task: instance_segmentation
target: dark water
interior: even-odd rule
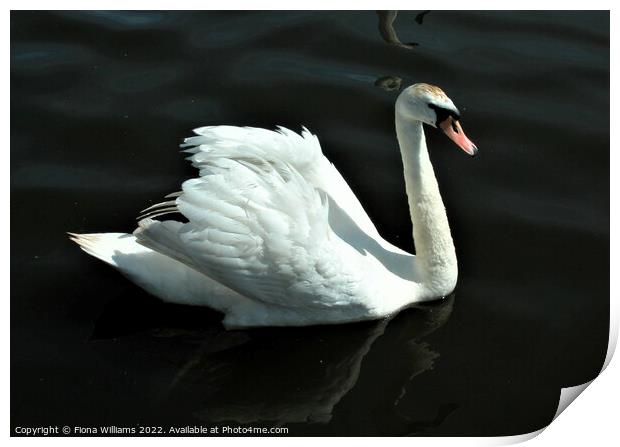
[[[609,292],[609,16],[606,12],[401,12],[390,29],[391,16],[365,12],[209,13],[13,12],[11,20],[11,426],[60,425],[212,425],[285,426],[295,435],[507,435],[533,431],[551,421],[562,387],[588,382],[600,370],[607,347]],[[399,89],[415,81],[441,85],[461,109],[465,129],[481,150],[478,158],[470,159],[436,131],[428,130],[428,143],[448,212],[460,265],[459,283],[452,299],[405,312],[388,322],[296,329],[224,332],[214,311],[162,304],[69,242],[63,232],[132,231],[139,211],[172,191],[193,173],[175,147],[194,127],[211,124],[306,127],[318,134],[325,153],[341,170],[385,238],[405,249],[413,250],[399,153],[394,131],[393,104]]]

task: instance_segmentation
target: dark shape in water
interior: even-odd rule
[[[418,24],[422,25],[423,23],[423,21],[426,15],[432,11],[428,10],[427,10],[422,12],[417,15],[416,16],[415,20]]]
[[[197,311],[189,307],[152,302],[155,312],[144,312],[145,301],[138,304],[144,314],[157,314],[150,322],[132,318],[136,325],[133,331],[127,325],[127,298],[111,302],[96,323],[95,332],[116,338],[114,332],[120,330],[127,342],[133,340],[141,345],[156,343],[161,345],[157,352],[169,362],[178,365],[176,373],[156,400],[155,405],[189,407],[196,418],[209,422],[233,422],[241,424],[267,423],[280,425],[295,423],[325,423],[331,420],[334,407],[355,388],[355,393],[373,393],[365,387],[376,382],[367,380],[358,384],[363,362],[380,337],[382,352],[386,349],[399,353],[391,364],[389,374],[398,375],[397,381],[386,378],[379,401],[382,407],[395,414],[393,418],[412,432],[439,424],[449,414],[441,407],[437,416],[425,421],[412,421],[397,410],[413,378],[433,367],[438,355],[422,338],[444,325],[451,315],[454,297],[450,296],[443,301],[416,306],[390,319],[350,324],[297,328],[269,328],[240,331],[225,331],[219,323],[207,319],[207,324],[201,327],[194,318],[181,318],[184,314]]]
[[[378,25],[380,33],[383,38],[387,43],[407,49],[412,49],[419,44],[415,42],[405,43],[401,42],[397,34],[393,24],[398,14],[398,11],[376,11],[379,18],[379,25]]]
[[[382,76],[376,80],[374,85],[383,89],[387,91],[391,91],[400,90],[402,82],[402,78],[395,76]]]
[[[294,423],[326,423],[332,419],[334,408],[355,388],[355,392],[368,393],[373,391],[365,388],[368,381],[358,384],[364,360],[379,338],[384,349],[388,345],[399,354],[389,370],[400,380],[385,379],[387,383],[379,399],[386,412],[395,412],[395,418],[403,419],[397,412],[398,403],[406,393],[406,388],[412,379],[432,367],[439,355],[420,339],[444,324],[452,313],[453,297],[440,303],[407,311],[405,316],[392,319],[346,326],[341,325],[287,330],[269,329],[244,332],[251,338],[249,342],[208,356],[198,350],[197,354],[175,379],[175,388],[170,394],[185,401],[189,395],[195,395],[196,383],[202,383],[207,394],[200,396],[201,408],[194,413],[197,418],[210,422],[223,422],[230,421],[249,424],[267,422],[280,425]],[[406,417],[404,421],[409,429],[420,430],[427,423],[409,421]],[[391,384],[399,384],[394,389],[390,389]],[[249,371],[253,380],[247,380]],[[218,374],[207,374],[215,370]]]

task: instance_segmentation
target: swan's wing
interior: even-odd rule
[[[190,222],[156,221],[149,218],[141,220],[135,234],[139,242],[186,264],[244,295],[267,303],[292,307],[336,307],[342,305],[358,304],[363,272],[361,255],[347,245],[333,233],[328,222],[328,201],[325,193],[314,186],[288,161],[262,157],[256,152],[250,154],[215,146],[213,150],[202,149],[191,156],[193,163],[199,167],[201,176],[183,183],[182,192],[165,208],[179,210]]]
[[[185,152],[192,153],[190,159],[193,165],[202,170],[203,161],[211,160],[216,157],[237,159],[251,156],[272,162],[276,161],[290,165],[306,178],[314,177],[318,174],[317,169],[321,167],[322,151],[316,136],[311,134],[307,129],[303,128],[301,135],[283,127],[278,127],[278,132],[260,128],[228,126],[222,125],[220,126],[207,126],[194,129],[195,136],[185,138],[181,147],[185,148]]]
[[[300,174],[307,183],[326,192],[349,216],[362,230],[375,237],[379,237],[377,230],[348,184],[336,168],[323,154],[318,138],[304,127],[300,134],[280,126],[277,131],[248,127],[222,126],[208,126],[193,130],[196,135],[184,140],[184,151],[192,154],[189,158],[194,166],[200,170],[202,177],[204,160],[210,160],[214,157],[241,159],[251,157],[271,163],[284,163],[290,166]]]

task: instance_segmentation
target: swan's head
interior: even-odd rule
[[[460,113],[450,98],[439,88],[435,86],[423,83],[419,83],[406,88],[399,96],[396,102],[396,113],[406,120],[419,121],[434,127],[439,128],[453,141],[468,154],[474,156],[478,150],[475,144],[467,138],[460,124]]]

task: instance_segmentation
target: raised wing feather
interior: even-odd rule
[[[182,213],[190,222],[184,224],[172,221],[159,222],[148,218],[141,221],[135,234],[139,242],[185,263],[244,295],[267,303],[292,307],[326,307],[357,304],[362,272],[360,255],[344,243],[329,227],[327,193],[316,186],[314,178],[317,162],[324,158],[317,143],[305,141],[308,137],[282,130],[278,133],[263,130],[222,127],[214,131],[198,130],[199,137],[187,140],[187,144],[200,144],[189,149],[191,162],[200,169],[200,177],[184,182],[180,195],[165,205]],[[249,139],[258,134],[262,140],[260,146]],[[294,151],[300,145],[306,144],[305,150]]]
[[[193,154],[190,158],[194,166],[200,169],[205,161],[211,162],[216,157],[236,159],[251,156],[269,161],[278,161],[286,163],[293,167],[311,182],[320,174],[321,160],[324,158],[317,138],[304,128],[301,135],[283,127],[279,127],[277,132],[261,128],[226,126],[206,126],[194,130],[195,136],[186,138],[181,146],[185,148],[186,152]]]
[[[277,131],[248,127],[222,126],[206,126],[194,130],[195,136],[186,138],[182,147],[191,154],[189,158],[194,166],[199,169],[201,176],[205,159],[213,161],[214,157],[239,159],[251,157],[271,163],[285,163],[293,168],[311,185],[326,192],[368,235],[379,236],[378,232],[357,198],[336,168],[323,154],[318,138],[304,127],[300,134],[280,126]]]

